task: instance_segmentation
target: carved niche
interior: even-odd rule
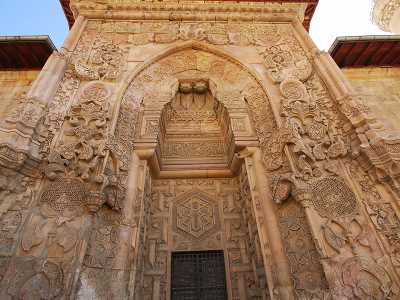
[[[178,165],[181,169],[184,165],[191,165],[196,164],[200,169],[202,164],[210,168],[210,165],[214,164],[216,168],[226,167],[233,156],[232,133],[226,111],[222,104],[216,100],[209,88],[209,84],[208,80],[196,79],[198,80],[187,80],[181,79],[175,96],[170,103],[166,104],[161,115],[160,126],[160,133],[158,137],[161,164],[161,168],[170,169]]]

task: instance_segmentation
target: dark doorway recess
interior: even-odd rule
[[[226,277],[223,251],[197,251],[195,252],[176,252],[172,253],[171,300],[227,300],[226,283]]]

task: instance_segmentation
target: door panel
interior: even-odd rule
[[[227,300],[225,269],[223,251],[197,251],[195,252],[177,252],[172,253],[171,300]]]

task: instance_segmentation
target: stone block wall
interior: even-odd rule
[[[0,117],[3,117],[7,111],[11,111],[18,98],[25,92],[29,91],[29,88],[40,72],[40,70],[12,70],[8,71],[0,71]]]
[[[367,67],[363,68],[346,68],[342,69],[343,73],[350,81],[352,85],[361,96],[363,103],[370,107],[378,118],[386,125],[397,128],[400,128],[400,67]]]

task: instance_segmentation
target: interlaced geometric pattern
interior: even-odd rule
[[[176,224],[177,228],[182,230],[187,233],[197,238],[198,238],[213,228],[216,224],[216,220],[212,203],[209,202],[195,195],[194,195],[183,202],[178,203],[176,209],[177,213]]]
[[[80,206],[84,205],[85,201],[86,192],[85,185],[79,180],[63,178],[50,183],[50,184],[42,195],[41,200],[42,203],[46,203],[53,209],[58,213],[62,213],[66,210],[73,210]]]
[[[345,216],[350,215],[356,212],[357,206],[357,202],[355,194],[351,190],[343,181],[338,179],[334,177],[328,177],[319,180],[315,182],[312,186],[312,200],[314,207],[318,213],[322,216],[331,217],[341,217]]]

